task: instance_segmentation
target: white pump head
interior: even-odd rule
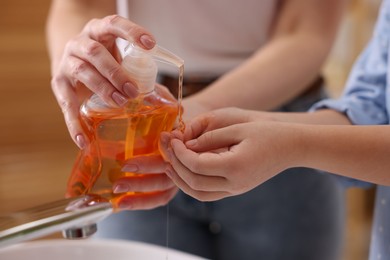
[[[155,60],[171,64],[179,67],[183,66],[184,62],[183,60],[167,50],[157,45],[151,50],[145,50],[140,47],[136,46],[134,43],[130,43],[125,49],[124,57],[122,62],[122,66],[126,69],[130,77],[134,80],[138,87],[138,91],[141,93],[147,93],[153,90],[156,81],[157,73],[157,66]]]

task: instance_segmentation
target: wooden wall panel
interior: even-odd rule
[[[66,181],[77,151],[69,137],[60,111],[50,88],[50,77],[49,64],[44,35],[44,26],[50,2],[49,0],[2,0],[0,4],[0,213],[3,213],[57,199],[63,197]]]

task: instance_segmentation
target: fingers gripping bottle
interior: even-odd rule
[[[145,175],[121,171],[123,164],[126,160],[135,156],[146,155],[144,156],[160,154],[158,144],[161,131],[170,131],[173,127],[181,109],[179,102],[167,92],[155,87],[157,72],[156,59],[179,67],[180,75],[179,79],[182,83],[183,65],[183,60],[168,51],[157,46],[151,50],[147,51],[133,44],[129,44],[126,48],[122,64],[129,76],[138,86],[139,96],[131,100],[122,108],[114,108],[107,106],[95,93],[82,105],[80,111],[80,117],[84,130],[88,135],[90,141],[88,146],[79,152],[68,182],[66,197],[71,197],[86,194],[97,194],[111,201],[115,209],[124,195],[143,196],[139,193],[131,192],[120,194],[112,194],[112,183],[119,178],[125,177],[144,178]],[[181,98],[179,93],[179,101]]]

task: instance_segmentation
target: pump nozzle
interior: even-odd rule
[[[184,63],[183,59],[182,59],[164,48],[160,46],[156,45],[152,50],[154,58],[160,61],[161,62],[169,63],[174,65],[179,68],[183,66],[184,64]]]
[[[146,50],[141,48],[133,43],[129,43],[125,48],[125,57],[129,55],[133,57],[143,55],[143,54],[150,55],[158,61],[166,63],[171,64],[179,68],[184,65],[184,60],[179,57],[166,49],[158,45],[155,45],[155,47],[149,50]]]
[[[128,72],[131,78],[136,81],[138,88],[139,92],[144,93],[150,92],[154,89],[154,85],[156,80],[157,72],[157,66],[155,60],[166,63],[171,64],[178,67],[181,71],[184,65],[184,61],[180,58],[169,51],[157,45],[153,49],[149,50],[145,50],[138,46],[133,43],[126,46],[124,56],[122,63],[124,67]]]

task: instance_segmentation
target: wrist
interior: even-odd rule
[[[311,143],[311,138],[308,137],[307,132],[307,125],[286,123],[280,123],[287,127],[284,127],[285,131],[283,139],[285,139],[284,144],[285,144],[282,148],[284,151],[280,154],[285,155],[281,158],[285,158],[285,168],[301,167],[305,167],[308,155],[309,147]]]

